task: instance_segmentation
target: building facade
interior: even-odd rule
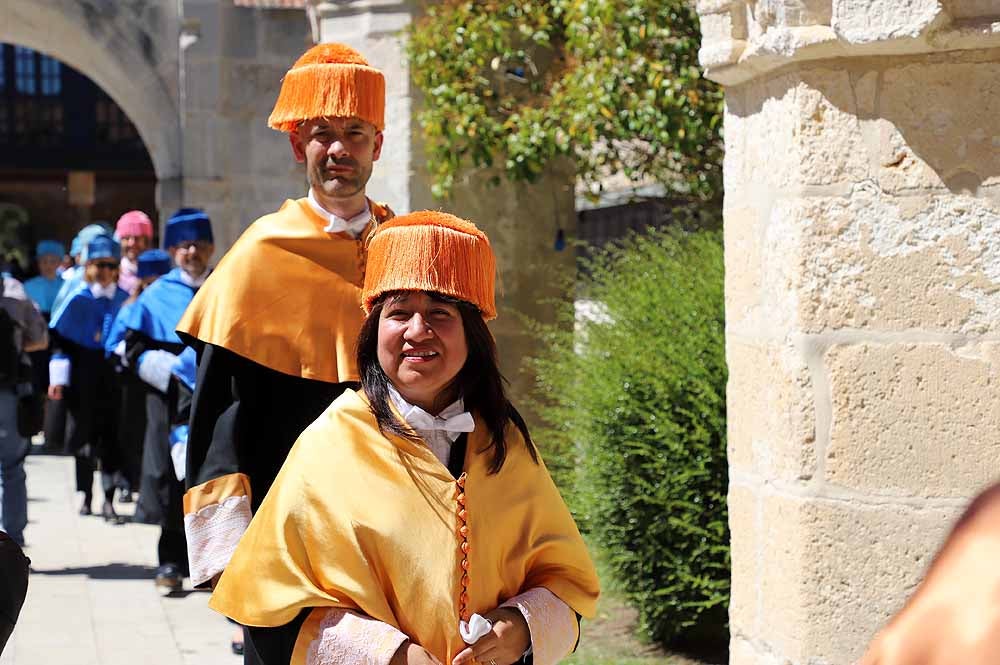
[[[953,520],[972,496],[1000,476],[1000,81],[1000,3],[988,0],[699,0],[704,40],[701,56],[709,77],[726,85],[725,220],[730,489],[732,545],[731,663],[742,665],[839,665],[856,661],[873,635],[911,594]]]

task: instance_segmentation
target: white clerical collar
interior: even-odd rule
[[[113,299],[117,291],[117,283],[111,283],[105,287],[96,282],[90,283],[90,288],[92,295],[96,298],[102,298]]]
[[[120,267],[121,271],[130,274],[137,274],[137,263],[128,258],[123,256],[120,262]]]
[[[426,432],[439,430],[445,432],[450,440],[454,442],[462,432],[473,432],[475,425],[472,415],[464,408],[464,400],[460,398],[441,411],[437,416],[432,415],[421,408],[406,401],[396,389],[390,384],[388,388],[390,397],[402,417],[414,430]]]
[[[320,205],[314,195],[312,188],[310,188],[307,198],[309,204],[314,211],[324,219],[328,220],[328,225],[324,230],[329,233],[346,233],[355,238],[359,237],[362,232],[371,220],[371,213],[367,198],[365,200],[365,206],[363,210],[353,217],[346,220],[328,211]]]
[[[183,283],[192,288],[199,288],[206,280],[211,270],[207,269],[200,275],[196,278],[189,275],[185,270],[181,269],[179,271],[180,278]]]

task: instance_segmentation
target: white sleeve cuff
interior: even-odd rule
[[[50,385],[59,386],[65,386],[69,385],[70,379],[71,362],[68,357],[58,355],[52,357],[49,362],[49,381]]]
[[[575,612],[563,601],[544,587],[535,587],[506,601],[499,607],[509,607],[518,609],[524,617],[528,625],[531,638],[531,651],[534,665],[554,665],[571,653],[577,641],[578,633],[578,624]]]
[[[122,364],[127,367],[128,363],[126,356],[126,343],[123,339],[114,347],[113,354],[119,357]]]
[[[167,391],[172,373],[172,368],[177,359],[176,355],[163,350],[152,350],[141,353],[138,363],[138,373],[141,379],[161,392]]]
[[[250,523],[251,513],[249,497],[245,495],[228,497],[220,503],[207,506],[194,513],[185,515],[184,522],[189,560],[191,582],[197,586],[208,582],[216,575],[222,572],[232,556],[240,539]]]
[[[310,644],[306,658],[306,665],[388,665],[399,647],[407,640],[408,636],[389,624],[350,610],[335,608],[327,611],[321,622],[318,637]]]

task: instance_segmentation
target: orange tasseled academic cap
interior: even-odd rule
[[[269,127],[281,131],[292,131],[300,122],[319,117],[358,117],[372,124],[380,131],[384,129],[385,80],[381,71],[370,66],[363,56],[349,46],[335,43],[323,43],[311,48],[297,60],[284,77],[278,99],[268,121]]]
[[[362,300],[365,313],[369,313],[375,300],[385,293],[396,291],[433,291],[470,302],[477,306],[487,321],[496,317],[494,286],[496,265],[494,255],[487,236],[472,223],[446,213],[433,211],[420,211],[394,218],[380,225],[370,241]]]

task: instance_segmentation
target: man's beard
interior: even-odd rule
[[[331,165],[352,167],[355,173],[351,175],[343,174],[333,175],[327,179],[329,166],[325,165],[320,169],[315,169],[311,185],[327,196],[335,198],[348,198],[364,191],[367,182],[371,174],[371,170],[364,171],[354,159],[346,159],[339,162],[334,161]]]

